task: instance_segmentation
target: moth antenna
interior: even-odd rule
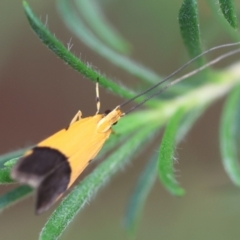
[[[225,44],[214,47],[211,48],[203,52],[186,63],[179,68],[175,71],[173,72],[161,81],[158,83],[149,88],[143,92],[142,92],[138,94],[132,98],[124,102],[119,106],[122,107],[131,102],[137,98],[149,92],[165,82],[180,72],[193,62],[200,58],[200,57],[209,53],[216,50],[223,48],[232,47],[238,45],[240,45],[240,42],[236,42],[238,43],[233,43]],[[231,55],[235,54],[236,53],[232,53]],[[151,98],[150,96],[149,100]],[[145,101],[144,103],[147,101],[143,100]],[[218,61],[220,61],[219,59]],[[207,66],[209,66],[208,64]]]
[[[236,49],[236,50],[231,51],[220,56],[209,62],[201,67],[186,74],[172,81],[164,87],[158,91],[151,95],[147,97],[140,103],[136,105],[129,110],[125,112],[125,115],[131,112],[137,108],[141,106],[146,102],[152,98],[160,94],[165,91],[170,87],[187,78],[194,75],[208,67],[213,65],[225,58],[226,58],[235,54],[240,53],[240,49]]]

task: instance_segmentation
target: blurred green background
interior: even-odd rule
[[[32,32],[24,14],[21,0],[10,1],[0,0],[0,124],[0,154],[36,143],[68,124],[74,114],[79,108],[86,117],[95,113],[95,86],[65,64],[46,48]],[[176,240],[192,239],[197,240],[235,240],[240,239],[239,223],[240,219],[240,190],[233,186],[223,169],[219,152],[218,128],[222,105],[221,100],[208,109],[177,149],[178,164],[176,165],[178,180],[187,191],[186,197],[180,198],[172,197],[157,181],[145,207],[136,239],[143,240],[167,239]],[[189,59],[180,36],[177,17],[182,1],[154,0],[111,1],[104,0],[102,4],[105,14],[111,22],[132,45],[132,58],[142,63],[162,75],[167,75]],[[123,228],[122,221],[127,201],[139,174],[152,152],[159,149],[155,146],[143,155],[136,157],[132,163],[115,176],[112,180],[81,212],[65,233],[61,239],[72,239],[93,240],[97,239],[112,240],[130,239]],[[97,55],[81,43],[66,28],[57,12],[55,1],[29,1],[30,6],[44,22],[48,15],[48,28],[66,45],[72,37],[72,52],[91,64],[111,78],[121,80],[124,84],[139,88],[138,80],[125,73]],[[30,197],[0,214],[0,239],[8,240],[23,239],[37,239],[39,232],[54,208],[40,216],[34,216],[34,197]],[[201,36],[205,49],[222,43],[233,42],[229,35],[219,24],[206,1],[199,1],[199,11]],[[100,88],[102,109],[110,109],[123,101]],[[13,186],[0,186],[1,195],[10,190]],[[225,61],[217,67],[224,67],[234,61],[232,57],[229,62]],[[87,170],[85,175],[98,164],[94,162]],[[240,3],[235,1],[236,7],[240,15]]]

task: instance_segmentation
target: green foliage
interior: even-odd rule
[[[238,27],[237,19],[234,6],[233,1],[234,0],[219,0],[220,8],[223,14],[223,15],[227,21],[230,25],[232,27],[235,29],[239,28]]]
[[[7,167],[2,167],[0,170],[0,184],[4,184],[13,183],[13,181],[10,176],[10,174],[11,168]]]
[[[29,195],[32,191],[32,189],[28,186],[20,186],[13,190],[0,197],[0,211],[2,211],[21,200],[25,197]]]
[[[175,180],[174,171],[174,163],[175,159],[174,154],[174,149],[176,145],[177,130],[178,130],[180,123],[180,122],[183,117],[185,113],[185,109],[179,109],[181,110],[177,111],[171,119],[165,130],[160,147],[159,153],[158,166],[158,172],[160,179],[162,183],[168,191],[174,195],[178,196],[182,196],[185,192],[184,189],[179,186],[176,179]]]
[[[24,154],[25,151],[26,153],[26,150],[30,148],[29,146],[29,148],[25,148],[14,151],[0,156],[0,164],[1,168],[3,166],[8,166],[7,162],[9,161],[13,161],[11,160],[14,159],[18,158]]]
[[[233,39],[233,40],[238,41],[240,40],[240,36],[239,31],[236,31],[236,29],[232,27],[230,27],[229,23],[226,19],[223,14],[220,14],[220,7],[217,3],[217,1],[213,0],[207,0],[209,6],[212,14],[213,16],[221,26],[221,31],[223,31]],[[212,40],[216,39],[218,34],[219,34],[218,31],[212,31],[211,29],[211,33],[210,35],[212,38]],[[236,13],[235,14],[236,16]]]
[[[150,103],[146,110],[133,113],[121,119],[114,129],[115,133],[106,143],[99,156],[109,154],[107,158],[88,176],[78,185],[64,199],[50,217],[41,232],[40,239],[44,240],[53,239],[58,239],[79,211],[92,196],[118,171],[135,156],[139,153],[143,145],[152,140],[154,135],[158,133],[161,128],[167,125],[160,147],[159,154],[153,156],[146,166],[139,178],[129,202],[125,217],[125,225],[129,232],[135,234],[143,207],[158,174],[161,182],[168,191],[174,195],[180,196],[184,194],[184,190],[179,186],[174,173],[174,152],[177,145],[188,132],[207,107],[217,99],[226,94],[240,83],[240,70],[239,64],[219,72],[211,71],[211,80],[203,81],[203,85],[197,85],[194,81],[184,92],[177,89],[172,91],[170,96],[163,101],[155,100],[154,104]],[[162,78],[152,71],[127,57],[119,54],[128,52],[128,44],[105,19],[98,4],[92,0],[81,5],[80,1],[75,9],[67,0],[59,0],[57,4],[61,16],[68,28],[82,41],[94,51],[124,70],[148,83],[160,82]],[[117,95],[128,99],[134,96],[134,91],[116,83],[98,72],[75,56],[58,40],[34,14],[28,4],[24,1],[23,6],[29,22],[33,30],[44,44],[67,64],[95,83],[98,78],[101,85]],[[238,160],[239,155],[236,132],[240,134],[239,121],[240,112],[239,105],[240,90],[238,86],[231,94],[225,105],[222,117],[220,140],[224,166],[228,175],[236,185],[240,186],[240,172]],[[179,24],[183,40],[191,57],[201,53],[198,8],[196,0],[184,0],[179,12]],[[0,184],[13,183],[10,177],[11,168],[24,153],[26,149],[22,149],[17,151],[0,156]],[[22,199],[32,191],[30,187],[21,186],[0,197],[0,209],[4,209],[14,203]],[[231,26],[236,27],[236,15],[231,1],[220,1],[220,5],[225,17]],[[79,13],[83,16],[86,22],[91,26],[91,30],[84,24]],[[117,150],[111,151],[115,145],[119,146]],[[200,58],[199,63],[203,63]]]
[[[152,188],[156,178],[157,174],[157,164],[158,156],[156,153],[147,164],[140,176],[136,184],[131,196],[130,196],[126,211],[124,222],[125,227],[127,230],[131,235],[135,235],[140,217],[142,211],[146,200],[148,196],[150,191]]]
[[[79,15],[83,17],[92,29],[95,34],[105,42],[108,46],[121,53],[129,53],[130,48],[130,44],[124,39],[120,36],[120,34],[105,17],[100,8],[99,3],[95,1],[90,0],[88,1],[76,1],[76,4],[80,14]],[[72,16],[73,15],[68,16],[71,18]],[[84,24],[83,21],[82,24]]]
[[[158,82],[162,79],[155,72],[140,64],[134,61],[129,58],[119,54],[100,41],[84,24],[82,20],[71,5],[68,0],[60,0],[57,2],[59,11],[67,27],[82,41],[89,47],[97,53],[108,60],[110,62],[121,68],[134,76],[138,77],[144,81],[152,83]],[[104,26],[104,23],[100,24]]]
[[[184,0],[180,9],[179,14],[179,23],[182,37],[185,45],[189,53],[189,54],[192,58],[200,54],[202,51],[200,40],[199,22],[197,1],[195,0]],[[198,61],[199,65],[203,64],[202,63],[201,57]]]
[[[99,83],[101,86],[114,92],[118,95],[126,98],[130,98],[134,95],[129,89],[125,89],[122,85],[121,88],[115,83],[105,77],[95,70],[89,65],[83,62],[77,57],[72,54],[58,39],[51,34],[43,23],[35,16],[27,3],[23,2],[24,9],[27,17],[31,26],[34,31],[45,45],[51,50],[67,64],[74,69],[78,71],[87,78],[95,82],[99,79]],[[80,27],[82,26],[77,26]]]
[[[40,237],[41,240],[54,239],[58,239],[58,238],[69,224],[80,209],[88,202],[89,198],[99,190],[99,188],[106,184],[107,180],[120,168],[129,161],[135,155],[135,151],[147,141],[149,140],[149,135],[152,135],[152,131],[154,128],[150,127],[146,127],[130,138],[129,138],[127,142],[120,147],[112,154],[102,163],[87,177],[76,187],[72,190],[70,194],[64,199],[60,205],[54,212],[42,230]]]
[[[240,171],[239,158],[238,160],[239,154],[239,146],[240,142],[238,141],[240,130],[240,124],[239,126],[240,120],[240,87],[238,86],[229,96],[225,104],[222,115],[222,119],[220,129],[220,137],[221,151],[224,168],[234,183],[238,186],[240,186]]]

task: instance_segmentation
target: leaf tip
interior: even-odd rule
[[[24,8],[29,6],[27,2],[25,1],[23,1],[22,4]]]
[[[183,188],[179,188],[176,192],[175,194],[180,197],[184,196],[186,193],[186,192]]]

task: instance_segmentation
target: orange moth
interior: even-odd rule
[[[83,118],[81,118],[81,111],[78,111],[67,128],[63,129],[42,141],[24,155],[13,168],[10,176],[22,183],[27,184],[38,189],[37,192],[36,213],[41,213],[47,210],[75,181],[81,173],[87,166],[91,160],[95,158],[105,142],[109,137],[112,131],[112,125],[114,124],[124,115],[121,111],[119,106],[108,113],[108,111],[104,114],[99,114],[100,104],[99,98],[98,83],[97,81],[96,89],[97,99],[97,112],[94,116]]]
[[[169,87],[186,78],[223,59],[236,53],[240,52],[240,48],[222,55],[201,67],[187,74],[182,77],[172,81],[159,90],[147,97],[141,102],[123,114],[121,107],[141,96],[151,91],[166,81],[196,59],[205,54],[217,49],[225,47],[234,46],[240,43],[234,43],[232,44],[227,44],[215,47],[208,50],[191,60],[162,81],[157,84],[120,105],[111,111],[107,111],[103,114],[99,114],[100,104],[99,98],[98,81],[96,87],[97,111],[95,115],[82,119],[80,110],[74,117],[67,128],[63,129],[42,141],[33,148],[25,153],[23,157],[16,163],[11,172],[11,177],[21,183],[30,185],[37,190],[36,213],[41,213],[47,210],[53,203],[57,201],[68,188],[70,188],[78,177],[87,166],[91,160],[95,158],[112,132],[112,126],[124,116],[145,103],[148,100],[164,91]]]

